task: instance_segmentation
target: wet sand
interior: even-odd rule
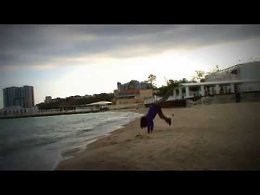
[[[170,116],[174,113],[175,115],[172,119],[171,127],[156,115],[154,131],[152,134],[147,134],[146,129],[141,129],[139,125],[139,119],[132,122],[123,128],[115,131],[110,135],[102,138],[88,145],[86,150],[75,154],[74,158],[62,161],[58,166],[56,170],[260,170],[260,102],[250,103],[235,103],[208,105],[199,105],[188,108],[178,108],[162,109],[164,114]],[[135,112],[145,113],[147,109],[137,110]]]

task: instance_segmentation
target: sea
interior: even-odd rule
[[[101,137],[108,135],[113,131],[122,127],[142,115],[134,112],[115,112],[107,111],[109,112],[88,113],[84,114],[64,115],[9,119],[0,119],[0,170],[55,170],[60,161],[73,157],[73,152],[66,155],[64,155],[64,151],[76,151],[78,152],[85,149],[87,145]]]

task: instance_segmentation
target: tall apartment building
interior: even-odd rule
[[[148,89],[152,89],[152,85],[150,83],[144,82],[140,82],[136,80],[131,80],[130,82],[123,84],[122,84],[119,82],[117,82],[117,89],[119,93],[127,93],[128,91],[135,90]]]
[[[4,107],[19,106],[26,108],[30,108],[34,106],[34,91],[32,86],[24,86],[22,87],[14,87],[4,88],[3,91]]]

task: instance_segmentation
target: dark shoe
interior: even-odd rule
[[[168,118],[167,121],[168,124],[171,125],[171,118]]]

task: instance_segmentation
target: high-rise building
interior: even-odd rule
[[[30,108],[34,106],[34,91],[32,86],[24,86],[22,87],[11,87],[3,89],[3,95],[4,103],[4,107],[19,106],[21,106],[25,108]]]
[[[153,91],[152,86],[150,83],[144,82],[140,82],[136,80],[131,80],[130,82],[122,84],[119,82],[117,82],[117,90],[114,90],[114,95],[116,103],[117,104],[128,104],[139,103],[143,103],[145,98],[152,97],[153,95]]]
[[[45,99],[45,103],[50,103],[52,101],[52,97],[50,96],[46,96]]]

